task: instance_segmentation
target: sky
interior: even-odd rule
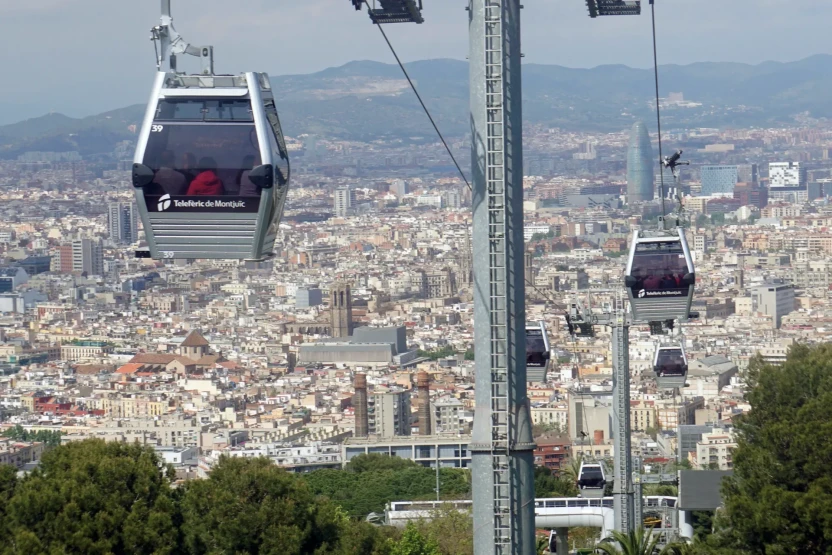
[[[156,63],[148,30],[158,22],[160,0],[0,0],[0,64],[5,74],[0,80],[0,125],[53,112],[79,117],[147,101]],[[356,60],[394,61],[366,12],[355,12],[349,0],[172,0],[175,27],[192,45],[213,44],[217,72],[265,71],[272,75],[310,73]],[[791,61],[831,51],[827,26],[832,17],[832,3],[827,0],[656,0],[659,64],[716,61],[759,63],[763,61]],[[647,0],[640,17],[589,18],[583,0],[524,0],[522,39],[525,62],[588,68],[604,64],[623,64],[635,67],[652,67],[651,24]],[[466,0],[423,0],[425,25],[390,25],[385,28],[404,61],[438,58],[465,59],[468,49]],[[185,67],[197,69],[198,62]]]

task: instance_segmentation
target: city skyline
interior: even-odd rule
[[[49,0],[30,6],[2,0],[18,33],[33,29],[46,36],[6,69],[22,91],[0,83],[0,493],[7,498],[1,530],[27,552],[80,549],[201,554],[207,549],[307,553],[393,552],[421,544],[434,555],[526,554],[548,533],[549,551],[593,550],[647,540],[664,551],[688,549],[694,539],[722,553],[832,551],[832,523],[804,508],[822,506],[832,470],[825,462],[832,442],[820,436],[832,383],[832,106],[825,94],[832,75],[832,54],[789,63],[684,63],[702,56],[748,58],[789,55],[820,44],[831,9],[819,0],[803,0],[783,17],[786,0],[655,0],[660,9],[658,72],[613,64],[652,62],[650,0],[641,17],[588,19],[584,3],[468,1],[419,0],[309,0],[305,2],[172,0],[177,28],[200,55],[218,62],[200,76],[160,72],[148,103],[151,71],[136,69],[133,34],[159,1],[125,5],[98,0]],[[434,62],[413,63],[407,80],[395,64],[373,61],[293,76],[349,56],[374,60],[389,56],[363,10],[377,1],[391,20],[419,19],[414,1],[433,25],[387,25],[405,60],[425,56]],[[80,121],[57,115],[2,127],[4,113],[17,117],[57,95],[64,107],[97,115]],[[178,38],[167,20],[151,31],[166,53]],[[592,71],[540,63],[563,58],[576,64],[602,60]],[[115,460],[141,487],[112,480]],[[771,460],[804,470],[771,477]],[[169,67],[193,72],[197,61],[179,56]],[[275,503],[257,503],[278,490],[290,492]],[[617,11],[623,0],[594,0]],[[463,60],[471,25],[470,67]],[[411,76],[426,99],[413,97]],[[117,30],[125,42],[106,43]]]
[[[97,0],[52,0],[35,4],[4,3],[4,38],[8,45],[25,44],[25,48],[0,48],[0,62],[9,74],[26,76],[37,70],[38,80],[31,80],[25,96],[12,79],[0,83],[1,124],[54,111],[76,117],[145,101],[154,69],[153,50],[147,39],[149,28],[158,23],[158,2],[110,4]],[[230,14],[219,1],[173,0],[173,13],[178,31],[191,43],[215,45],[218,72],[254,70],[280,75],[311,73],[359,59],[393,62],[391,54],[364,12],[355,12],[346,0],[315,0],[299,3],[252,2]],[[795,60],[830,51],[824,40],[823,14],[832,15],[832,6],[818,0],[805,0],[797,6],[785,0],[733,0],[730,4],[710,0],[698,3],[670,2],[658,5],[659,64],[685,64],[706,61],[754,62]],[[615,64],[644,68],[652,66],[649,13],[639,17],[590,20],[582,0],[567,3],[528,5],[524,11],[523,44],[527,62],[579,67]],[[467,52],[467,21],[463,3],[433,1],[425,2],[425,25],[392,27],[389,35],[404,61],[443,58],[465,59]],[[755,24],[739,27],[734,22],[747,19],[752,12]],[[720,17],[702,17],[706,10],[719,11]],[[61,46],[61,57],[54,56],[56,44]],[[679,21],[685,21],[685,32],[679,33]],[[81,40],[77,37],[96,36],[96,40]],[[286,20],[294,21],[292,26],[280,26]],[[280,34],[266,32],[279,27]],[[34,42],[30,37],[49,37]],[[332,48],[339,43],[350,48]],[[789,18],[780,16],[788,8]],[[197,67],[192,60],[185,67]]]

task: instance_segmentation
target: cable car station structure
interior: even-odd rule
[[[468,0],[470,103],[473,211],[475,399],[475,417],[471,444],[474,535],[474,551],[479,555],[524,555],[534,553],[535,539],[532,424],[527,393],[523,210],[520,0]],[[214,74],[212,46],[191,46],[173,28],[169,0],[162,0],[162,23],[150,31],[157,49],[158,73],[134,157],[133,184],[150,251],[142,255],[158,259],[197,258],[260,259],[270,256],[285,202],[289,179],[288,157],[267,75],[256,73],[223,76]],[[635,320],[626,310],[624,292],[619,293],[613,312],[601,314],[574,306],[567,319],[583,335],[591,335],[593,326],[604,325],[612,327],[613,381],[615,446],[614,487],[615,529],[626,532],[635,529],[634,483],[630,451],[628,328]],[[422,0],[350,0],[357,11],[366,6],[372,23],[422,23]],[[585,0],[591,17],[640,14],[641,2],[628,0]],[[188,131],[210,130],[236,135],[227,143],[245,146],[229,155],[219,139],[208,141],[186,137]],[[177,71],[176,56],[185,54],[201,58],[202,74],[188,76]],[[203,176],[197,191],[183,190],[182,180],[162,169]],[[182,133],[181,145],[193,156],[170,157],[171,135]],[[678,312],[660,314],[667,318],[681,318],[690,300]]]

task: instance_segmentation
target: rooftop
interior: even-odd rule
[[[210,345],[208,341],[204,338],[200,332],[193,330],[188,335],[185,340],[179,345],[185,347],[201,347]]]

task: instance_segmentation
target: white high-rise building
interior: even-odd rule
[[[458,209],[462,207],[462,196],[461,191],[454,189],[443,192],[444,199],[444,203],[447,208]]]
[[[799,162],[782,162],[778,163],[769,163],[769,173],[770,187],[800,187],[806,183],[806,169],[801,167]]]
[[[368,426],[370,435],[377,435],[381,437],[404,436],[411,436],[411,413],[410,390],[388,391],[371,394],[368,399]]]
[[[399,201],[408,193],[408,189],[407,182],[401,179],[397,179],[392,181],[389,190],[391,193],[395,194]]]
[[[136,207],[133,202],[116,202],[109,204],[108,211],[108,223],[109,235],[112,242],[116,244],[132,244],[138,240],[138,234],[137,227],[138,215]]]
[[[764,284],[752,290],[752,309],[770,316],[774,327],[779,329],[781,325],[783,316],[787,315],[795,310],[795,297],[794,286],[791,284]]]
[[[87,275],[104,275],[103,252],[103,242],[99,239],[82,239],[72,242],[72,270],[78,272],[86,272]]]
[[[334,197],[334,209],[336,217],[344,217],[350,215],[356,203],[355,200],[355,191],[349,187],[340,187],[335,190]]]
[[[437,399],[433,405],[433,428],[436,434],[441,435],[447,434],[458,435],[464,434],[468,432],[468,426],[464,419],[464,405],[459,399],[447,397],[441,399]]]

